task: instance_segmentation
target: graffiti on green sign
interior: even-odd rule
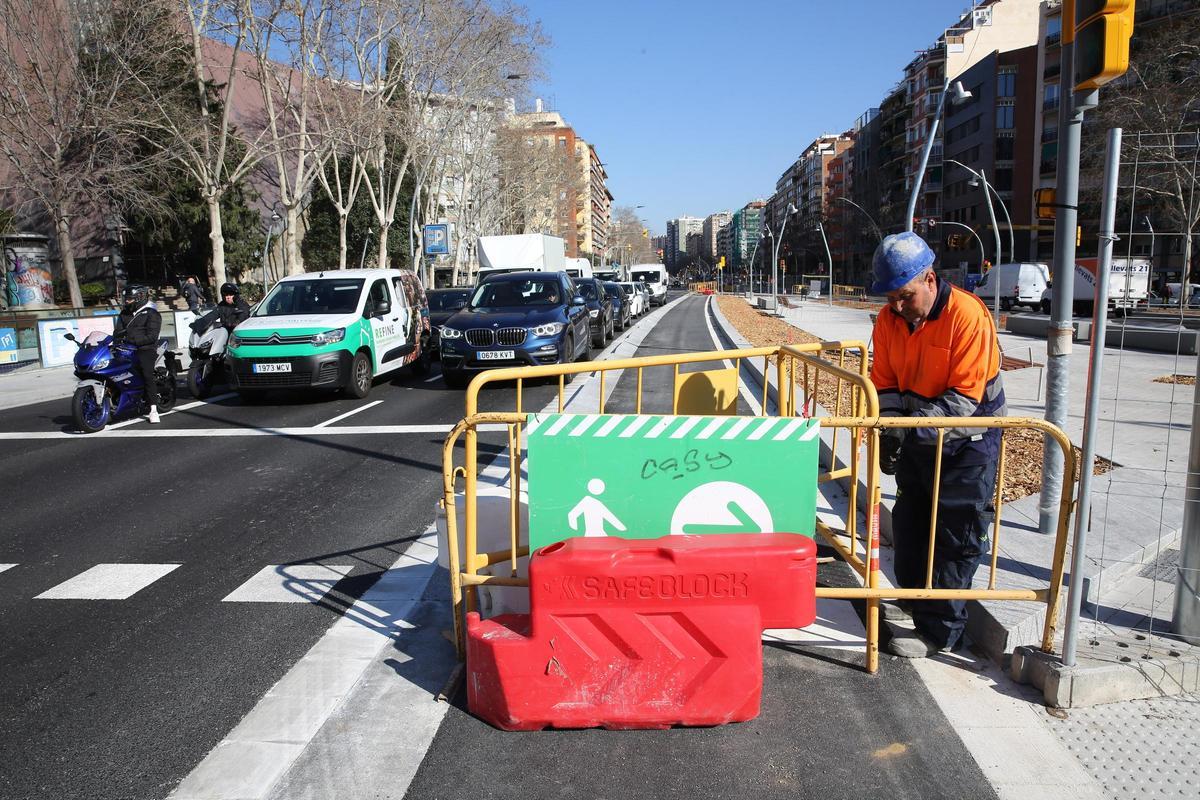
[[[574,536],[616,536],[651,539],[663,535],[785,531],[813,535],[814,529],[819,424],[815,420],[792,418],[553,414],[530,416],[527,425],[529,456],[530,545],[535,548]]]

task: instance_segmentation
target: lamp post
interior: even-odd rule
[[[951,89],[951,82],[947,79],[940,94],[936,111],[925,143],[922,152],[922,156],[909,200],[906,216],[906,230],[910,233],[913,229],[916,204],[923,181],[928,161],[943,113],[946,95]],[[964,89],[960,81],[954,81],[953,88],[956,103],[971,98],[972,93]]]
[[[983,263],[986,259],[985,249],[982,240],[974,229],[965,224],[952,221],[942,220],[942,221],[933,223],[936,225],[946,225],[960,227],[968,231],[972,237],[976,240],[979,246],[981,260],[980,264],[981,272]]]
[[[827,258],[827,265],[829,272],[829,281],[830,283],[828,292],[829,296],[828,302],[831,308],[833,304],[833,271],[832,258],[827,238],[823,227],[823,223],[818,219],[817,227],[821,235]]]
[[[870,223],[873,230],[880,243],[884,237],[880,228],[870,213],[865,210],[862,206],[851,200],[841,196],[832,198],[837,201],[845,202],[856,209],[864,215]]]
[[[760,234],[756,242],[749,263],[749,284],[748,297],[753,298],[755,294],[754,283],[754,263],[756,256],[757,250],[765,235],[761,230]]]
[[[367,252],[368,245],[374,235],[373,226],[368,228],[367,234],[364,238],[362,250],[360,256],[360,263],[359,267],[360,269],[364,268],[366,250]]]
[[[1016,261],[1015,248],[1015,237],[1011,217],[1007,208],[994,185],[987,183],[983,178],[982,174],[954,159],[944,159],[948,163],[952,163],[962,168],[974,176],[974,181],[968,185],[977,186],[981,183],[986,187],[984,191],[990,191],[995,200],[1000,206],[1004,214],[1009,231],[1010,259]]]
[[[773,294],[771,307],[778,315],[778,297],[780,290],[778,283],[778,253],[789,216],[797,211],[793,203],[789,203],[779,229],[779,233],[777,237],[770,231],[769,226],[763,225],[768,234],[773,240],[772,271],[772,288]]]
[[[271,237],[280,221],[281,217],[276,210],[273,210],[271,216],[271,222],[268,228],[264,247],[262,263],[262,291],[264,298],[267,290],[267,263],[270,252],[270,245]]]

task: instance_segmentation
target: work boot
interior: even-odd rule
[[[915,631],[906,629],[893,629],[893,634],[887,645],[887,650],[894,655],[905,658],[925,658],[933,655],[943,649]]]
[[[912,619],[912,605],[911,601],[900,600],[892,601],[885,600],[880,602],[880,611],[884,620],[891,621],[904,621]]]
[[[148,419],[149,424],[158,424],[160,421],[160,416],[157,409],[157,405],[151,405],[149,410]]]

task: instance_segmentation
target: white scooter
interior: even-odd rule
[[[189,340],[189,353],[191,360],[187,374],[187,385],[193,397],[202,400],[211,394],[214,385],[228,382],[225,373],[225,353],[229,335],[228,331],[220,322],[219,317],[215,317],[206,328],[199,332],[193,330]]]

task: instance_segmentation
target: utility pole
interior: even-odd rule
[[[1098,91],[1090,90],[1076,96],[1074,89],[1074,20],[1067,20],[1064,15],[1061,34],[1059,119],[1055,201],[1056,209],[1052,278],[1054,287],[1050,320],[1047,332],[1047,390],[1045,420],[1065,429],[1068,414],[1073,327],[1074,279],[1081,129],[1085,111],[1098,105]],[[1044,534],[1054,534],[1058,523],[1058,502],[1062,491],[1064,460],[1058,444],[1047,438],[1044,447],[1042,483],[1039,505],[1039,530]]]

